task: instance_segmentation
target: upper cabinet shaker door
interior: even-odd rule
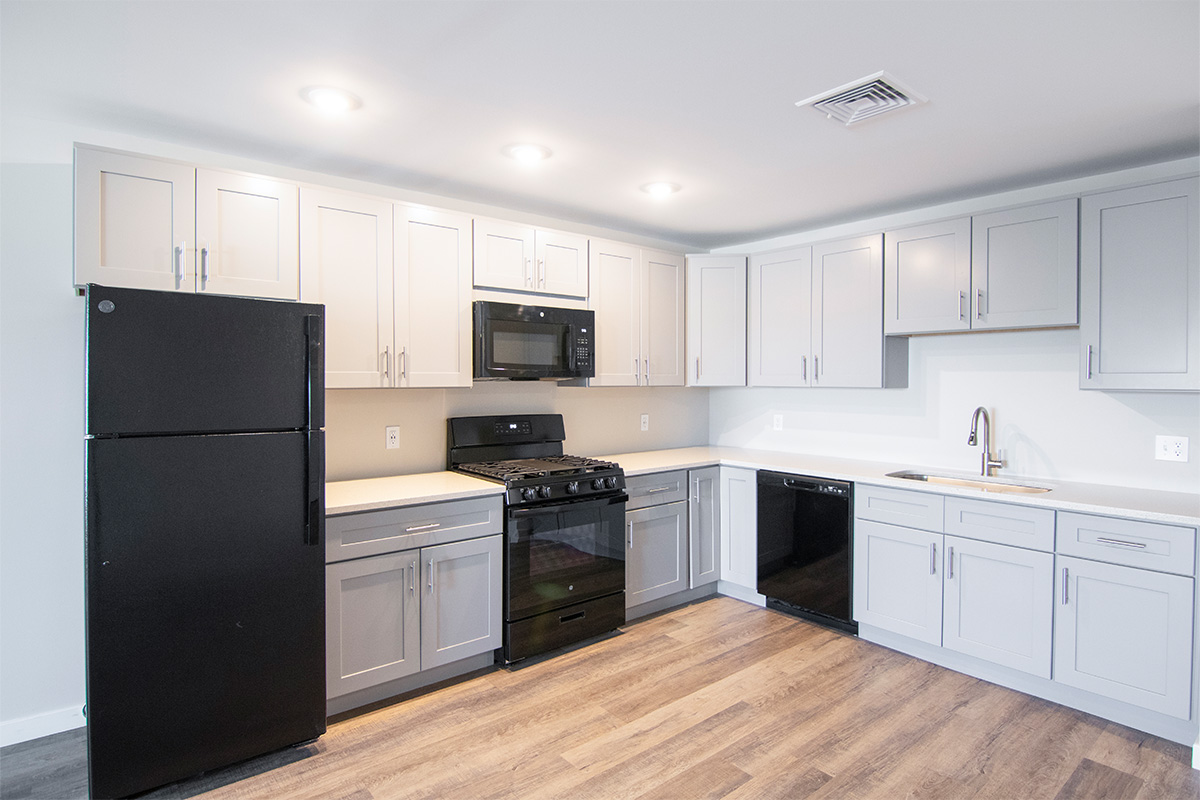
[[[1200,391],[1200,179],[1190,178],[1082,197],[1080,262],[1081,388],[1175,391]]]
[[[744,386],[746,382],[746,256],[700,255],[687,257],[687,352],[688,386]]]
[[[478,287],[518,291],[535,291],[534,246],[534,232],[532,228],[497,220],[476,218],[473,223],[473,263],[474,285]]]
[[[685,262],[681,255],[649,250],[641,250],[642,278],[641,328],[642,342],[641,346],[643,385],[662,386],[683,386],[685,381],[684,340]]]
[[[748,386],[805,386],[810,384],[813,367],[811,317],[812,293],[812,248],[807,246],[781,252],[755,255],[750,257],[749,275]]]
[[[882,237],[878,234],[813,246],[813,267],[812,342],[813,356],[811,385],[831,387],[880,387],[884,385],[884,344],[882,310]]]
[[[592,238],[590,242],[590,278],[589,307],[596,313],[596,327],[594,344],[595,376],[589,380],[591,386],[635,386],[641,382],[641,302],[642,286],[639,249],[634,246]]]
[[[82,285],[91,282],[110,286],[192,292],[195,288],[195,169],[191,166],[81,147],[75,150],[75,284]]]
[[[253,176],[200,169],[196,172],[197,291],[227,295],[294,300],[299,298],[298,187],[294,184]]]
[[[583,236],[539,230],[535,234],[535,265],[538,291],[551,294],[573,296],[582,298],[588,295],[588,238]]]
[[[1075,325],[1078,319],[1078,200],[1071,199],[1023,207],[972,217],[972,294],[969,305],[972,315],[972,329],[991,329]]]
[[[392,205],[391,201],[305,187],[301,192],[301,301],[325,304],[325,359],[327,388],[370,388],[394,386],[395,354],[393,347],[393,304]]]
[[[958,331],[970,328],[971,226],[970,217],[890,231],[885,234],[884,329],[887,334],[901,334]]]

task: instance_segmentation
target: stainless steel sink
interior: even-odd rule
[[[1022,483],[993,478],[974,478],[963,476],[933,473],[925,473],[905,470],[890,473],[886,476],[891,477],[956,487],[971,488],[989,492],[1006,493],[1042,493],[1051,491],[1051,487],[1036,484]]]

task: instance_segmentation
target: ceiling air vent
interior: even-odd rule
[[[910,89],[885,72],[878,72],[867,77],[796,103],[799,107],[810,106],[830,118],[835,119],[848,126],[890,111],[927,102],[927,98]]]

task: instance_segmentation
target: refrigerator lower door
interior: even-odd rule
[[[87,711],[90,788],[94,797],[120,797],[319,736],[325,729],[323,542],[310,533],[309,447],[321,445],[319,432],[314,439],[304,432],[88,440],[87,447]]]

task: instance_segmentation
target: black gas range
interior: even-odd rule
[[[625,541],[624,537],[625,481],[621,466],[611,461],[562,454],[565,429],[561,414],[456,417],[448,420],[448,469],[501,483],[506,487],[504,611],[505,621],[503,661],[509,663],[611,631],[625,623]]]

